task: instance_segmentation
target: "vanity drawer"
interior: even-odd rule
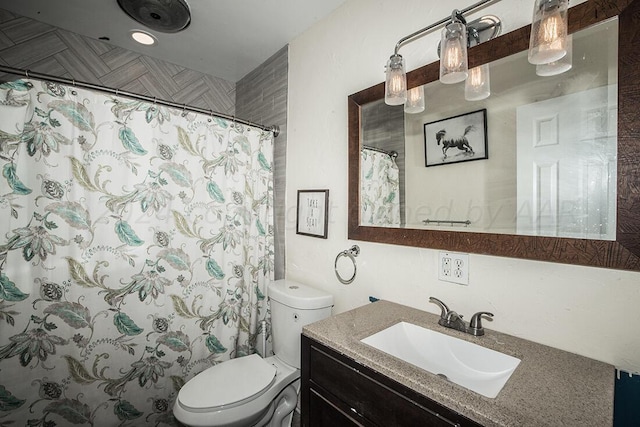
[[[479,425],[394,381],[308,338],[303,335],[303,389],[307,386],[309,390],[303,390],[303,421],[308,421],[307,427],[337,425],[420,426],[450,427],[455,426],[475,426]],[[343,422],[324,423],[316,410],[320,407],[324,408],[322,412],[339,411],[344,418]],[[311,415],[305,417],[305,408]]]
[[[376,426],[344,406],[344,403],[323,395],[319,393],[315,390],[311,388],[309,398],[309,417],[312,421],[310,425],[320,427],[343,427],[354,426],[368,427],[370,426],[374,427]]]

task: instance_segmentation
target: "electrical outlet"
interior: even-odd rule
[[[469,255],[467,254],[447,252],[439,252],[438,277],[441,280],[464,285],[469,285]]]
[[[442,275],[446,277],[450,277],[451,275],[451,258],[447,257],[442,257],[441,260],[441,271]]]

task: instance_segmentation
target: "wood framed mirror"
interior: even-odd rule
[[[591,0],[573,7],[569,11],[569,32],[573,33],[613,18],[618,17],[618,60],[617,186],[616,227],[614,240],[538,236],[468,231],[449,231],[434,229],[411,228],[406,226],[388,228],[362,225],[360,200],[361,150],[363,144],[362,127],[362,110],[364,105],[384,99],[384,82],[348,96],[349,156],[349,204],[348,239],[436,249],[599,267],[640,271],[640,57],[640,3],[629,0]],[[469,68],[499,60],[528,49],[530,26],[526,26],[469,49]],[[410,88],[437,81],[439,72],[439,61],[407,73],[407,83]]]

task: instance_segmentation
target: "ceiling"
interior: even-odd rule
[[[151,31],[135,21],[122,11],[115,0],[0,0],[0,8],[67,30],[95,39],[108,37],[111,44],[233,82],[239,80],[266,60],[293,39],[341,5],[346,0],[186,0],[191,10],[191,23],[184,31],[174,34]],[[157,42],[154,46],[140,45],[131,39],[130,32],[134,29],[142,29],[156,36]]]

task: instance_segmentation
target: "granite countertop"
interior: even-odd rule
[[[303,334],[388,377],[485,426],[589,426],[600,427],[613,425],[614,366],[571,353],[487,329],[483,337],[476,337],[438,325],[439,316],[403,305],[381,300],[303,327]],[[519,358],[521,362],[496,398],[488,398],[440,378],[428,372],[360,342],[364,338],[401,321],[408,322],[468,341]]]

